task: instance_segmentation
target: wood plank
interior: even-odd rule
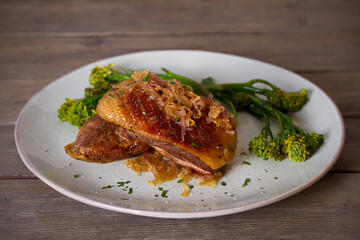
[[[337,162],[331,171],[336,172],[360,172],[360,163],[359,158],[360,150],[359,145],[360,147],[360,119],[345,119],[345,144],[342,152]]]
[[[342,114],[344,118],[349,117],[360,117],[360,83],[360,72],[354,73],[350,73],[344,72],[346,73],[300,73],[300,75],[309,80],[315,84],[323,90],[335,103],[338,107]]]
[[[282,0],[272,1],[263,0],[259,1],[239,1],[235,0],[221,1],[168,1],[164,0],[148,1],[97,1],[92,0],[80,1],[44,1],[18,1],[3,1],[0,6],[0,15],[2,19],[0,23],[0,36],[16,36],[21,37],[30,36],[56,37],[60,36],[129,35],[167,35],[171,34],[178,35],[219,33],[227,34],[236,33],[263,33],[286,32],[307,34],[321,32],[326,33],[357,32],[360,27],[358,10],[360,6],[359,1],[330,1],[326,0],[310,1],[286,1]]]
[[[66,197],[51,189],[39,180],[0,180],[0,231],[3,239],[21,239],[33,236],[37,238],[55,239],[86,239],[103,238],[110,239],[117,238],[130,239],[147,237],[161,239],[189,239],[217,239],[226,237],[228,239],[300,239],[308,238],[325,239],[358,239],[360,235],[360,217],[359,213],[360,201],[359,173],[347,174],[333,174],[327,175],[317,183],[302,192],[280,202],[251,211],[221,217],[200,219],[183,219],[177,220],[152,218],[123,214],[104,210],[89,206]]]
[[[26,167],[23,163],[17,151],[13,137],[14,126],[10,125],[8,126],[0,126],[0,178],[22,178],[35,177]],[[358,161],[358,156],[360,156],[360,151],[359,147],[360,141],[360,119],[345,119],[346,129],[346,142],[342,153],[338,161],[331,171],[336,173],[343,172],[360,172],[360,161]]]
[[[13,178],[14,177],[35,177],[30,170],[29,171],[22,161],[17,151],[14,138],[14,126],[0,126],[0,178],[9,177]]]
[[[0,79],[37,78],[56,78],[81,66],[100,59],[138,51],[172,49],[196,49],[227,53],[256,59],[275,64],[296,72],[360,72],[360,47],[358,43],[360,39],[360,33],[351,33],[332,34],[316,33],[309,35],[298,33],[275,33],[252,35],[245,35],[237,34],[225,36],[221,34],[214,34],[206,36],[199,35],[195,36],[165,36],[131,37],[127,36],[121,37],[86,37],[64,38],[27,38],[25,42],[24,38],[0,38]]]

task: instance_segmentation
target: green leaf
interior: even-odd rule
[[[248,185],[248,183],[252,180],[250,178],[246,178],[244,182],[242,187],[244,187]]]

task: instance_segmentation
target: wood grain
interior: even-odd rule
[[[360,81],[360,72],[352,73],[346,73],[310,73],[308,74],[304,73],[299,75],[301,75],[315,84],[323,90],[335,103],[338,107],[344,117],[355,118],[360,118],[360,84],[358,84]]]
[[[356,239],[360,233],[359,225],[360,221],[359,209],[360,205],[360,188],[358,184],[360,177],[359,173],[352,174],[332,174],[328,175],[308,189],[276,204],[250,211],[221,217],[202,219],[184,219],[180,220],[158,219],[123,214],[95,208],[73,200],[62,195],[51,189],[39,180],[0,180],[0,231],[7,239],[38,238],[86,239],[91,238],[109,239],[116,238],[130,239],[142,236],[153,239],[217,239],[225,237],[229,239],[284,239],[302,239],[306,238],[331,239]],[[302,237],[295,233],[302,232]]]
[[[249,33],[253,34],[264,33],[316,33],[320,31],[324,33],[330,33],[357,32],[360,26],[358,10],[360,6],[359,1],[341,1],[327,0],[309,1],[279,0],[271,1],[263,0],[259,1],[231,0],[219,2],[215,0],[208,1],[196,1],[186,0],[181,2],[174,0],[168,1],[164,0],[146,1],[96,1],[92,0],[72,1],[31,1],[31,5],[25,1],[2,1],[0,11],[2,18],[0,22],[0,36],[11,36],[26,37],[39,36],[43,37],[76,36],[112,36],[116,35],[123,36],[134,36],[175,35],[179,36],[199,34],[214,34],[223,35],[235,33]]]
[[[0,68],[1,74],[0,79],[33,78],[56,78],[81,66],[100,59],[133,52],[149,50],[174,49],[190,49],[207,50],[232,54],[256,59],[271,63],[298,72],[360,72],[360,66],[360,47],[358,43],[360,39],[360,33],[342,33],[326,34],[321,32],[308,35],[297,33],[288,34],[278,33],[251,35],[244,36],[240,34],[224,36],[220,34],[212,34],[208,36],[197,35],[183,36],[153,36],[143,37],[133,36],[111,37],[85,37],[63,38],[28,38],[24,42],[23,38],[1,37],[0,51]]]
[[[360,119],[356,118],[357,119],[345,119],[345,144],[342,152],[338,161],[333,168],[332,171],[339,172],[360,172],[360,163],[359,158],[360,150],[359,145],[360,147]]]
[[[14,126],[4,126],[0,126],[0,178],[13,178],[20,177],[18,178],[31,177],[35,177],[30,170],[29,171],[22,161],[17,151],[14,138]]]

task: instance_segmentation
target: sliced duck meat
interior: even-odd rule
[[[197,156],[186,151],[170,143],[146,137],[140,134],[135,133],[134,131],[126,130],[128,136],[135,139],[148,144],[159,152],[164,156],[171,160],[175,163],[179,165],[193,169],[198,172],[205,174],[212,174],[214,171]]]
[[[73,158],[89,162],[105,163],[117,161],[137,156],[149,149],[148,145],[135,139],[129,138],[124,129],[117,125],[106,121],[96,115],[92,119],[88,120],[80,130],[75,141],[65,146],[66,152]]]
[[[185,167],[189,167],[198,172],[210,174],[231,162],[235,154],[237,139],[235,118],[218,102],[209,97],[202,97],[194,94],[191,87],[181,84],[178,80],[163,81],[155,74],[146,72],[134,73],[133,78],[116,85],[99,101],[97,108],[98,115],[105,120],[125,128],[141,141],[150,145],[174,162]]]

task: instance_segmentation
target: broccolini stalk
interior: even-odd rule
[[[168,70],[164,68],[160,68],[165,72],[165,76],[164,74],[158,74],[159,77],[163,80],[167,81],[173,79],[175,79],[186,85],[191,86],[193,90],[193,92],[199,95],[206,96],[207,98],[210,94],[209,90],[207,90],[207,88],[193,80],[184,76],[179,75],[171,72]]]
[[[209,84],[206,87],[210,92],[218,92],[229,91],[233,93],[239,93],[239,92],[251,94],[251,95],[260,94],[266,97],[270,104],[283,112],[295,112],[301,110],[307,101],[307,92],[304,88],[297,92],[287,92],[272,84],[265,80],[260,79],[256,79],[243,83],[216,84],[210,84],[209,79],[204,82]],[[257,83],[261,83],[267,85],[272,89],[263,88],[259,88],[252,86]]]

